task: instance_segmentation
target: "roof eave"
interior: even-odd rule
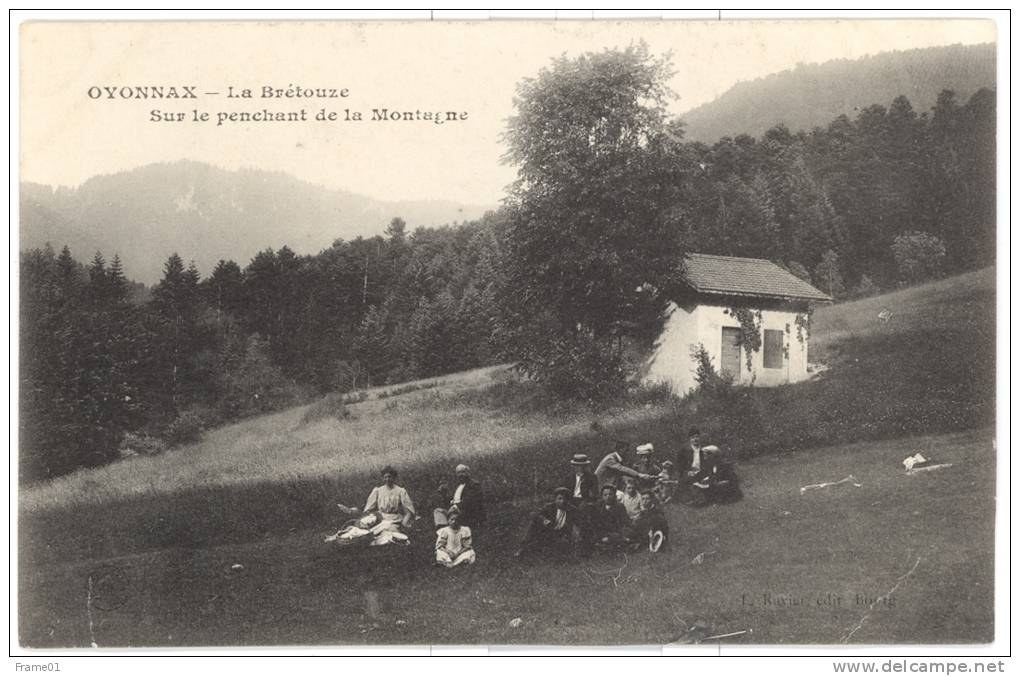
[[[711,289],[701,288],[691,285],[687,285],[698,294],[720,296],[737,296],[749,298],[759,298],[771,300],[780,300],[819,303],[833,303],[833,298],[826,296],[820,298],[815,296],[804,296],[785,294],[768,294],[718,289]]]

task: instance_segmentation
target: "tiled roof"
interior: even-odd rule
[[[831,301],[830,297],[794,275],[768,260],[700,254],[688,254],[685,267],[685,280],[690,287],[700,293],[817,301],[824,302]]]

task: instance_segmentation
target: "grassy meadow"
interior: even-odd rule
[[[601,412],[544,408],[500,366],[370,393],[341,417],[320,402],[209,430],[200,442],[156,457],[139,457],[25,488],[19,494],[20,635],[24,646],[89,645],[80,596],[90,578],[103,584],[98,645],[320,644],[393,642],[656,643],[675,640],[697,621],[734,632],[754,624],[753,642],[838,642],[862,614],[856,605],[803,612],[747,605],[745,594],[883,593],[920,558],[909,593],[897,614],[874,611],[851,642],[978,641],[991,639],[992,519],[994,509],[994,268],[876,297],[822,308],[813,315],[811,357],[827,367],[815,380],[790,386],[739,392],[734,411],[710,401],[638,399]],[[653,442],[661,454],[677,450],[687,425],[697,423],[741,454],[746,499],[732,506],[669,512],[679,543],[669,555],[523,563],[508,561],[527,515],[569,470],[566,459],[577,451],[601,458],[615,438]],[[335,503],[361,505],[383,464],[394,464],[423,515],[433,506],[435,488],[460,460],[470,463],[491,501],[492,524],[479,536],[480,563],[471,570],[437,571],[427,567],[431,539],[422,520],[414,546],[400,552],[337,553],[320,542],[341,521]],[[906,478],[898,461],[917,450],[955,464],[948,470]],[[361,590],[381,589],[390,601],[383,619],[366,617]],[[797,487],[850,475],[865,484],[800,496]],[[448,610],[462,600],[474,610],[454,617]],[[506,629],[510,618],[526,617],[521,631]],[[245,563],[243,575],[230,570],[233,562]],[[592,623],[597,612],[615,619]],[[705,564],[689,565],[703,551]]]

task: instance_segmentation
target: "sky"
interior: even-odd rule
[[[495,205],[514,176],[514,168],[501,163],[504,147],[499,138],[512,111],[515,88],[520,79],[534,76],[556,56],[623,46],[643,39],[655,55],[670,52],[676,73],[671,84],[678,96],[669,109],[678,114],[714,99],[736,84],[804,64],[919,47],[995,41],[995,25],[989,21],[939,20],[765,21],[594,21],[230,23],[30,22],[21,26],[20,151],[22,181],[75,187],[91,177],[153,163],[189,159],[231,169],[243,167],[282,171],[311,182],[387,200],[451,200],[468,204]],[[343,121],[345,108],[370,118],[372,109],[467,112],[466,119],[437,125],[429,122]],[[195,86],[197,100],[108,99],[101,87]],[[306,108],[308,122],[217,122],[218,112],[295,112]],[[285,89],[291,87],[348,90],[348,97],[333,99],[260,98],[262,88]],[[253,99],[226,99],[227,87],[252,89]],[[185,121],[152,121],[152,111],[185,114]],[[338,121],[314,121],[319,109],[337,113]],[[193,110],[210,114],[209,122],[192,122]]]

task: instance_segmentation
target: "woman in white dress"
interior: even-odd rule
[[[407,491],[402,487],[396,484],[397,472],[393,467],[387,466],[382,470],[383,484],[372,489],[360,517],[348,523],[333,535],[326,538],[326,542],[336,542],[341,545],[362,544],[377,546],[394,543],[409,544],[407,534],[401,531],[401,526],[408,530],[417,517],[413,503]],[[348,515],[355,515],[359,513],[357,509],[339,505],[337,506]]]

